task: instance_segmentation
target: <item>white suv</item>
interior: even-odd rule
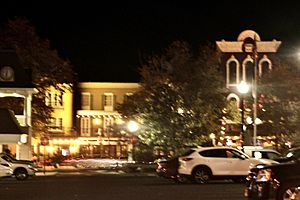
[[[13,172],[11,168],[11,165],[6,163],[0,163],[0,177],[9,177],[13,175]]]
[[[38,171],[33,162],[29,160],[18,160],[14,158],[8,154],[4,153],[0,153],[0,163],[5,164],[11,168],[13,172],[13,176],[15,176],[17,180],[24,180],[28,178],[30,176],[34,176],[37,171]]]
[[[197,183],[204,183],[208,181],[213,178],[222,178],[224,179],[229,178],[235,181],[240,181],[244,179],[248,174],[249,169],[258,165],[263,165],[274,164],[278,162],[272,160],[266,159],[262,159],[250,158],[248,155],[237,149],[229,147],[202,147],[192,149],[187,153],[183,156],[179,157],[179,163],[180,165],[178,171],[180,176],[185,177],[187,176]]]

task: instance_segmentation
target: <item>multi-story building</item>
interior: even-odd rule
[[[252,121],[257,121],[260,119],[256,116],[257,106],[257,80],[263,77],[264,74],[269,72],[273,69],[272,59],[281,44],[281,41],[274,40],[270,41],[262,41],[259,35],[254,30],[245,30],[239,34],[237,41],[228,41],[222,40],[216,42],[218,48],[222,53],[222,57],[221,61],[224,68],[225,80],[226,87],[229,92],[227,99],[230,101],[236,102],[237,107],[239,107],[241,111],[241,124],[238,124],[226,119],[223,119],[222,124],[222,129],[221,134],[222,138],[234,139],[237,140],[241,139],[240,136],[248,136],[247,142],[249,143],[252,136],[254,146],[256,142],[256,136],[261,136],[269,134],[262,129],[264,125],[257,126],[257,122],[252,124],[252,126],[248,126],[248,131],[252,131],[251,136],[244,133],[244,126],[239,126],[245,124],[244,115],[244,109],[243,97],[247,94],[240,94],[236,87],[242,82],[245,82],[251,86],[252,90],[248,92],[247,96],[253,96],[253,106],[250,106],[248,109],[251,114]]]
[[[71,86],[65,85],[66,89],[64,92],[57,90],[53,87],[49,88],[49,90],[46,94],[45,102],[47,106],[51,106],[53,108],[53,112],[51,116],[51,123],[47,126],[47,131],[44,136],[33,139],[33,150],[36,155],[41,155],[45,154],[46,157],[51,157],[55,154],[69,155],[76,154],[77,150],[79,149],[76,143],[77,135],[73,126],[73,92]],[[46,137],[46,144],[43,144],[43,143]]]
[[[23,67],[15,51],[13,50],[2,50],[0,52],[0,97],[1,101],[0,110],[0,152],[8,150],[18,158],[21,159],[31,159],[31,137],[32,133],[31,120],[31,104],[32,96],[35,92],[33,83],[31,77],[31,71]]]
[[[126,125],[120,114],[116,110],[116,105],[123,102],[125,98],[127,98],[139,89],[140,85],[137,83],[115,83],[83,82],[77,85],[77,89],[78,93],[74,94],[72,90],[67,90],[63,93],[58,91],[53,88],[50,88],[45,101],[48,106],[52,106],[53,110],[52,117],[52,122],[48,127],[48,132],[44,135],[47,137],[38,138],[34,139],[33,145],[34,153],[38,155],[44,155],[49,158],[57,154],[68,156],[92,157],[105,158],[128,158],[128,152],[132,148],[131,137],[128,133]],[[76,120],[74,121],[73,109],[77,106],[73,106],[75,100],[79,99],[78,104],[79,108],[76,112]],[[43,138],[47,139],[46,144],[43,144]],[[74,128],[72,126],[75,121]]]
[[[125,98],[127,98],[139,89],[140,85],[137,83],[113,83],[105,82],[107,83],[95,82],[83,82],[78,84],[78,88],[81,99],[81,106],[80,110],[77,110],[77,121],[79,136],[78,141],[80,145],[79,149],[79,153],[84,156],[107,158],[122,158],[127,157],[127,154],[130,147],[130,137],[128,136],[126,126],[122,117],[116,110],[116,105],[123,102]]]

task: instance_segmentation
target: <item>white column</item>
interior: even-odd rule
[[[22,144],[20,141],[17,145],[17,153],[16,157],[19,159],[23,159],[30,160],[32,157],[31,147],[32,143],[32,135],[31,112],[31,108],[32,94],[27,94],[29,95],[25,96],[24,102],[24,106],[25,124],[27,128],[28,126],[28,133],[27,142],[26,144]]]

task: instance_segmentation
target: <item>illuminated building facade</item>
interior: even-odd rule
[[[237,107],[239,107],[242,112],[245,110],[254,119],[258,119],[256,116],[256,112],[258,107],[257,102],[257,80],[261,78],[266,73],[272,71],[272,59],[281,44],[281,41],[274,40],[270,41],[262,41],[259,35],[254,30],[245,30],[239,34],[237,41],[228,41],[222,40],[216,42],[218,49],[222,52],[222,56],[221,60],[224,71],[226,88],[228,89],[229,93],[227,97],[228,100],[236,102]],[[244,126],[242,126],[245,122],[242,120],[241,124],[238,124],[223,117],[222,122],[221,138],[226,139],[224,138],[239,140],[241,131],[243,131]],[[253,106],[252,102],[245,108],[241,100],[242,95],[238,92],[237,87],[242,81],[250,85],[251,91],[246,94],[249,97],[253,96]],[[256,131],[257,124],[252,122],[253,128],[249,125],[248,128],[252,129],[253,133],[251,137],[253,136],[253,144],[256,140],[256,136],[263,135],[267,135],[260,130]],[[249,139],[250,135],[248,135],[248,144],[252,142]]]
[[[127,130],[126,125],[121,116],[116,110],[117,104],[121,104],[124,100],[137,91],[141,86],[137,83],[111,83],[107,82],[103,83],[99,82],[84,82],[79,83],[78,88],[80,95],[81,108],[77,111],[76,116],[77,120],[76,121],[79,135],[78,140],[80,144],[79,150],[79,154],[83,157],[117,158],[124,158],[128,156],[128,152],[131,144],[129,135]]]
[[[53,108],[53,112],[51,115],[51,122],[47,127],[47,131],[44,135],[39,137],[33,138],[33,151],[38,157],[42,155],[46,154],[47,157],[51,157],[55,154],[70,155],[75,155],[79,146],[76,144],[77,134],[74,128],[73,121],[73,114],[74,116],[73,107],[73,92],[71,86],[65,85],[66,89],[64,92],[56,90],[54,87],[49,88],[48,92],[46,94],[45,102],[47,106],[51,106]],[[47,144],[43,146],[42,142],[43,138],[47,138]]]
[[[31,138],[32,134],[31,115],[31,106],[32,96],[35,92],[31,77],[31,71],[23,67],[15,51],[13,50],[0,50],[0,96],[1,100],[0,133],[0,152],[7,149],[19,159],[31,159]]]

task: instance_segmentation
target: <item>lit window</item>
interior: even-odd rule
[[[81,122],[80,120],[81,126],[81,136],[90,136],[91,121],[90,118],[81,118]]]
[[[107,111],[113,111],[114,109],[114,95],[111,93],[105,93],[104,96],[103,102],[104,106],[104,110]]]
[[[46,100],[45,102],[47,106],[58,107],[62,107],[63,105],[63,93],[59,92],[60,93],[56,92],[52,92],[54,93],[47,93],[46,96]]]
[[[49,127],[51,131],[62,131],[63,129],[63,118],[61,117],[56,117],[58,118],[53,118],[52,117],[51,122],[49,126]]]
[[[107,106],[112,106],[113,104],[113,95],[111,94],[105,94],[104,105]]]
[[[90,110],[91,108],[90,103],[91,105],[91,94],[89,93],[83,93],[81,94],[82,98],[81,101],[81,105],[83,110]]]

